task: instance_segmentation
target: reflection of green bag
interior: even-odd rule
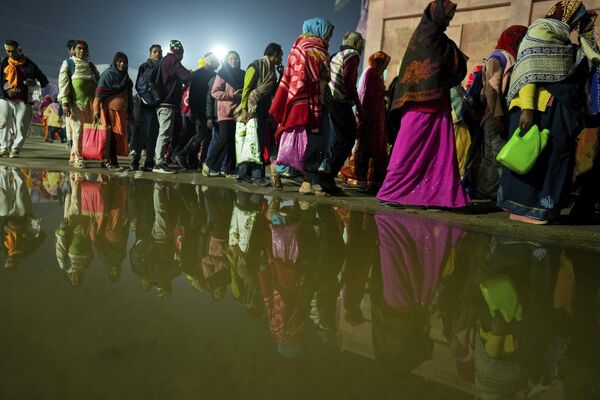
[[[537,125],[533,125],[528,132],[521,136],[520,127],[516,130],[508,142],[502,148],[496,158],[497,161],[511,170],[522,175],[528,173],[535,164],[538,157],[546,146],[550,132],[546,129],[540,132]]]
[[[502,315],[506,323],[510,323],[514,320],[523,321],[523,309],[515,288],[513,284],[509,278],[504,276],[500,276],[485,281],[480,284],[480,290],[488,306],[491,316],[494,316],[498,311]]]

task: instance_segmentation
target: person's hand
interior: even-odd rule
[[[94,111],[93,117],[94,121],[96,124],[99,123],[100,119],[100,112],[98,111]]]
[[[207,127],[212,130],[214,127],[214,120],[212,119],[208,119],[207,122]]]
[[[529,110],[525,109],[521,111],[521,114],[519,123],[519,127],[521,131],[525,132],[529,130],[533,124],[534,117],[534,113],[533,110]]]
[[[242,123],[247,123],[249,119],[249,115],[247,110],[246,109],[242,109],[239,115],[239,121],[244,122]]]
[[[67,117],[71,117],[71,112],[70,105],[68,104],[63,104],[62,107],[64,116]]]

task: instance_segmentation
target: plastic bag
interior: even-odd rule
[[[235,141],[236,155],[236,164],[239,165],[242,163],[247,162],[261,164],[260,152],[259,148],[257,126],[257,121],[255,117],[254,119],[249,120],[247,124],[241,122],[237,122],[236,127]]]
[[[302,127],[297,127],[292,129],[284,131],[281,135],[279,150],[276,162],[279,164],[286,165],[300,171],[305,171],[305,161],[304,159],[308,141],[306,129]]]
[[[82,148],[83,146],[83,158],[90,160],[103,160],[107,143],[107,128],[98,124],[89,124],[84,124],[83,141]]]

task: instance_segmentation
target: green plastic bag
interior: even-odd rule
[[[496,160],[500,163],[516,173],[525,174],[529,172],[535,164],[537,159],[547,144],[550,131],[545,129],[540,132],[537,125],[533,125],[523,136],[519,127],[507,143],[503,147],[497,155]]]

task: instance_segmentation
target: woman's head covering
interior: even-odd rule
[[[456,4],[448,0],[435,0],[426,7],[420,22],[412,36],[404,56],[393,101],[392,110],[398,110],[408,102],[424,102],[438,100],[449,95],[450,88],[455,86],[461,82],[465,76],[467,71],[466,63],[467,57],[460,51],[458,47],[444,32],[456,9]]]
[[[119,59],[124,59],[128,64],[128,57],[125,53],[121,52],[118,52],[114,55],[112,64],[116,66],[116,64]]]
[[[96,96],[100,98],[104,98],[118,94],[124,91],[131,91],[133,84],[128,74],[128,70],[120,71],[116,68],[116,62],[120,59],[128,60],[127,55],[121,52],[117,52],[113,58],[113,62],[107,70],[103,72],[100,77],[96,91]]]
[[[430,15],[433,22],[440,27],[443,26],[444,30],[447,26],[447,22],[450,16],[452,16],[455,11],[458,5],[449,0],[445,0],[441,1],[441,7],[442,12],[437,11],[440,9],[439,5],[440,1],[434,1],[429,4]]]
[[[380,51],[378,51],[371,55],[368,60],[369,66],[373,68],[380,69],[386,68],[390,61],[391,61],[391,57],[384,52]]]
[[[513,69],[506,98],[509,104],[523,86],[530,83],[553,83],[562,81],[567,78],[574,68],[574,52],[570,37],[570,32],[585,13],[585,8],[580,0],[564,0],[559,2],[550,10],[545,18],[539,19],[530,26],[519,47],[516,63]]]
[[[567,24],[573,29],[586,12],[586,9],[581,0],[561,0],[553,6],[547,14],[545,18],[549,18],[561,21]]]
[[[496,46],[496,49],[500,49],[506,51],[516,58],[519,46],[521,42],[527,31],[527,27],[520,25],[513,25],[505,30],[501,35]]]
[[[325,38],[328,32],[333,29],[333,24],[326,19],[321,17],[317,17],[307,20],[303,24],[303,34],[310,34],[318,36]]]
[[[224,61],[223,66],[217,74],[228,84],[236,90],[242,89],[244,84],[245,71],[240,68],[232,68],[228,62]],[[232,50],[227,53],[226,59],[232,54],[236,55],[239,60],[240,56],[237,52]]]

